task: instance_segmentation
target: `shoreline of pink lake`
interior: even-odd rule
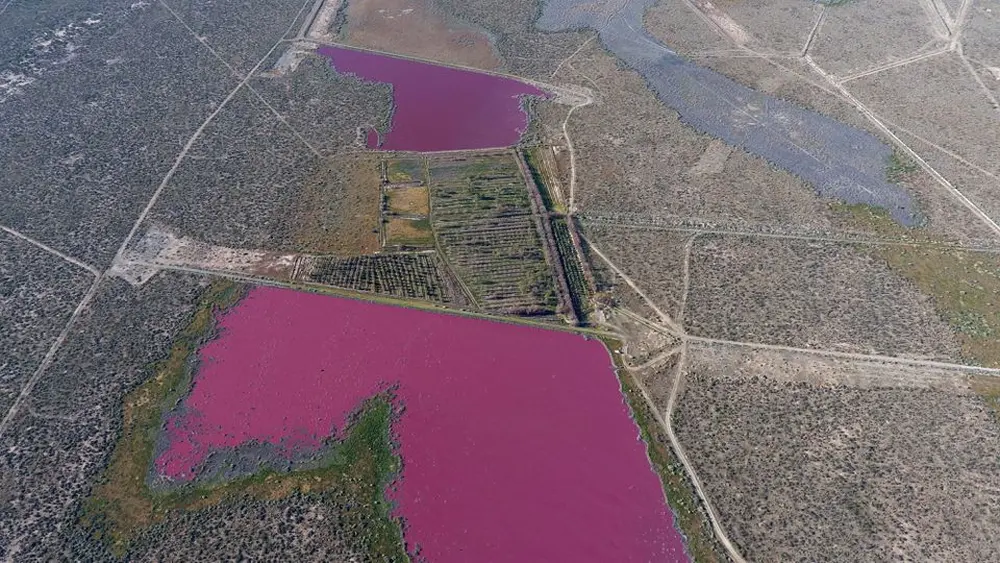
[[[406,519],[406,544],[430,562],[501,561],[688,561],[683,542],[624,399],[605,345],[575,334],[259,286],[218,318],[220,335],[199,350],[200,368],[193,378],[192,389],[166,427],[166,447],[155,460],[155,472],[181,483],[193,479],[191,470],[213,453],[256,442],[280,445],[288,450],[319,447],[326,438],[343,430],[349,415],[366,399],[393,385],[404,410],[394,427],[403,464],[402,474],[387,494],[396,504],[395,514]]]
[[[529,117],[522,107],[522,97],[527,96],[547,97],[546,93],[531,85],[511,78],[340,47],[322,46],[316,51],[328,59],[335,70],[343,74],[351,74],[365,81],[392,84],[394,108],[389,130],[378,146],[379,136],[369,131],[367,139],[368,148],[385,150],[416,151],[420,152],[496,148],[516,145],[527,128]]]

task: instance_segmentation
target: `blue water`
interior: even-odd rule
[[[820,114],[748,88],[714,71],[699,66],[679,56],[646,32],[642,26],[643,13],[656,0],[622,0],[613,5],[604,0],[547,0],[537,26],[550,32],[586,28],[595,29],[605,47],[628,66],[641,74],[663,103],[678,112],[682,121],[695,129],[759,156],[796,175],[813,186],[820,195],[852,204],[866,204],[885,209],[899,223],[912,227],[924,222],[915,201],[901,186],[887,182],[885,171],[893,150],[873,135]]]

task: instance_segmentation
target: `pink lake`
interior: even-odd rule
[[[260,286],[219,318],[220,336],[200,349],[200,368],[177,416],[168,425],[166,447],[155,462],[157,472],[180,482],[193,479],[192,470],[211,453],[255,441],[309,449],[344,428],[348,416],[365,399],[393,384],[404,411],[394,427],[404,468],[390,495],[406,524],[406,545],[430,562],[507,561],[687,561],[684,546],[621,392],[610,357],[602,343],[573,334]]]
[[[322,45],[317,52],[330,60],[334,69],[341,73],[354,75],[364,80],[392,85],[394,108],[389,130],[379,146],[378,136],[369,132],[368,148],[409,151],[441,151],[504,147],[516,144],[527,128],[528,116],[522,107],[522,97],[527,96],[547,96],[542,90],[520,81],[495,75],[420,62],[368,52]]]

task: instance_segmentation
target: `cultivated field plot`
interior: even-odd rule
[[[563,217],[551,217],[551,226],[559,257],[567,283],[571,304],[578,319],[584,320],[591,307],[589,299],[594,293],[575,249],[567,220]]]
[[[477,304],[490,311],[526,314],[541,314],[554,313],[559,302],[551,268],[546,259],[539,227],[539,218],[533,217],[529,193],[516,163],[509,153],[453,159],[432,159],[429,163],[432,223],[439,244],[447,261],[472,292]]]
[[[404,187],[400,188],[386,189],[387,207],[387,211],[391,214],[426,217],[429,215],[429,190],[425,187]]]
[[[302,278],[309,281],[353,290],[456,305],[465,304],[461,291],[455,288],[438,257],[434,253],[404,254],[400,253],[353,257],[343,259],[328,257],[316,257]]]
[[[694,346],[684,369],[684,389],[673,417],[675,429],[731,539],[748,560],[819,561],[870,561],[890,559],[924,561],[987,561],[1000,557],[995,535],[1000,519],[994,508],[1000,501],[1000,426],[983,401],[970,390],[968,375],[922,368],[834,360],[777,352],[751,352],[741,348]]]
[[[40,365],[46,353],[94,280],[94,276],[81,268],[5,232],[0,232],[0,413],[5,414],[30,376]]]
[[[855,352],[874,352],[889,355],[957,360],[962,356],[957,338],[948,324],[938,313],[931,298],[884,262],[848,245],[768,238],[704,235],[695,240],[690,257],[690,288],[684,315],[685,324],[691,334],[711,338]]]
[[[442,62],[487,69],[495,68],[499,64],[488,36],[455,18],[450,17],[435,5],[433,0],[408,1],[404,0],[355,0],[347,3],[345,21],[338,31],[346,43],[378,50],[424,58]]]
[[[413,215],[424,217],[430,215],[430,193],[426,187],[412,188],[406,187],[404,188],[395,188],[386,190],[386,203],[389,213],[393,213],[399,215]]]
[[[404,217],[390,217],[385,224],[385,247],[403,250],[426,249],[434,247],[435,243],[434,234],[429,219],[425,218],[420,219]]]
[[[391,159],[384,163],[383,182],[383,209],[384,247],[405,250],[433,248],[436,243],[430,221],[430,194],[425,182],[425,165],[422,159]]]
[[[398,186],[418,186],[426,184],[426,164],[423,158],[411,157],[413,158],[393,158],[385,160],[384,182],[389,185]]]

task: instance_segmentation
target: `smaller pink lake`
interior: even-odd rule
[[[404,469],[387,495],[395,504],[395,514],[405,519],[407,548],[428,562],[625,561],[687,561],[684,546],[618,384],[613,365],[603,343],[574,334],[259,286],[219,318],[219,336],[201,348],[191,391],[166,426],[166,445],[155,461],[155,471],[180,483],[193,479],[195,468],[212,454],[253,442],[275,444],[288,453],[318,448],[326,437],[342,434],[352,410],[391,384],[404,411],[394,425]]]
[[[544,91],[523,82],[504,77],[339,47],[321,46],[317,52],[328,58],[336,71],[354,75],[365,81],[392,84],[394,108],[389,130],[379,147],[378,135],[368,134],[368,148],[408,151],[444,151],[503,147],[515,145],[527,129],[529,116],[522,107],[522,97],[527,96],[547,97]]]

